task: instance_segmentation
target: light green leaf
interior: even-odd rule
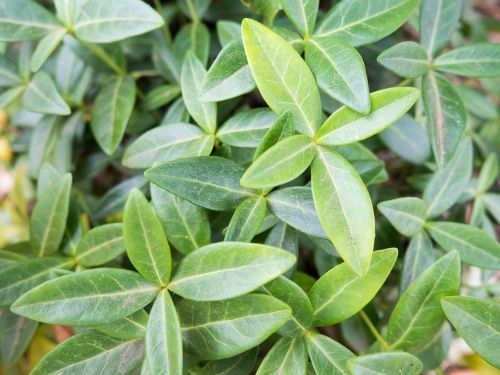
[[[432,222],[427,224],[426,228],[429,232],[432,238],[446,251],[450,251],[457,250],[462,261],[475,266],[487,269],[500,269],[500,245],[482,230],[469,225],[459,223],[447,222]]]
[[[434,61],[433,66],[438,70],[450,73],[471,77],[498,77],[500,74],[500,44],[484,43],[457,48],[440,56]]]
[[[184,300],[178,305],[178,314],[181,321],[183,336],[183,342],[187,349],[195,353],[199,358],[212,360],[232,357],[260,344],[286,322],[290,316],[290,308],[282,302],[272,297],[258,294],[251,294],[225,301],[199,302]]]
[[[319,130],[316,138],[319,144],[326,145],[343,145],[353,143],[367,138],[383,130],[398,120],[412,107],[419,97],[419,91],[414,88],[390,88],[370,94],[371,106],[371,112],[367,115],[361,114],[347,107],[342,107],[331,115],[325,122]]]
[[[441,169],[445,167],[453,157],[461,141],[466,126],[467,116],[463,103],[458,93],[451,83],[444,78],[431,72],[423,78],[422,85],[422,96],[427,117],[427,126],[434,154],[436,161]]]
[[[308,356],[305,343],[303,337],[297,337],[293,338],[283,337],[273,345],[262,361],[255,375],[278,375],[282,374],[293,375],[306,375],[306,372]]]
[[[487,194],[485,194],[483,199],[484,203],[488,210],[498,223],[500,223],[500,195],[491,193]]]
[[[153,284],[162,285],[166,285],[170,278],[172,263],[169,245],[161,223],[157,216],[142,192],[137,189],[133,189],[130,193],[125,206],[123,225],[123,239],[127,250],[127,254],[131,262],[141,275]]]
[[[478,180],[477,189],[480,192],[486,192],[495,182],[499,173],[499,167],[498,156],[494,152],[489,154],[484,163],[481,169]]]
[[[242,41],[238,39],[231,42],[222,49],[208,71],[202,86],[200,94],[200,100],[210,102],[218,102],[240,96],[254,90],[256,86],[246,57]]]
[[[217,35],[219,42],[222,47],[226,47],[230,43],[236,40],[241,39],[241,27],[239,23],[234,21],[218,20],[216,23],[216,27]]]
[[[311,176],[311,183],[314,202],[319,219],[329,238],[343,259],[357,274],[362,275],[367,272],[373,250],[375,225],[372,203],[368,192],[357,172],[344,158],[337,153],[318,146],[316,157],[312,165]]]
[[[441,302],[444,311],[447,317],[461,336],[474,351],[491,364],[499,369],[500,366],[500,360],[498,356],[498,349],[500,345],[500,305],[498,302],[471,297],[462,297],[456,296],[444,298]]]
[[[233,209],[243,200],[253,194],[249,191],[244,189],[240,186],[240,180],[243,174],[243,168],[231,160],[213,156],[186,158],[162,164],[147,170],[145,174],[147,179],[161,188],[166,190],[197,205],[213,210],[222,211]]]
[[[304,135],[296,135],[287,138],[274,145],[257,158],[247,170],[241,179],[241,185],[245,187],[254,188],[269,188],[283,184],[292,180],[304,172],[308,167],[314,157],[314,144],[308,136]]]
[[[242,24],[242,36],[246,54],[251,70],[260,92],[267,103],[277,114],[286,111],[291,111],[296,129],[300,132],[310,136],[314,135],[321,122],[322,117],[319,92],[312,74],[305,62],[289,43],[260,23],[246,18]]]
[[[302,336],[311,325],[313,317],[313,309],[310,301],[307,295],[297,284],[285,277],[281,276],[262,287],[263,292],[276,298],[287,304],[292,310],[292,314],[290,318],[278,331],[279,334],[283,336],[294,337]]]
[[[257,196],[253,197],[249,197],[238,206],[233,215],[226,230],[224,240],[227,241],[233,241],[250,242],[258,232],[264,220],[266,212],[266,200],[261,196]]]
[[[402,77],[409,78],[417,78],[426,74],[429,69],[429,63],[427,53],[420,44],[411,41],[399,43],[388,49],[378,56],[377,62],[392,72]]]
[[[0,56],[0,87],[8,87],[18,85],[22,85],[22,80],[18,73],[15,65],[10,60],[7,56]]]
[[[254,161],[261,155],[270,148],[282,140],[291,136],[295,134],[295,131],[293,123],[293,117],[290,111],[286,111],[281,114],[270,128],[263,137],[261,142],[255,151],[253,159]]]
[[[93,329],[113,337],[130,340],[140,338],[144,338],[146,334],[146,328],[149,316],[143,308],[130,315],[113,322],[96,326],[93,326]]]
[[[67,32],[64,28],[59,30],[51,33],[44,37],[39,43],[32,57],[31,64],[31,69],[34,73],[39,70],[45,62],[59,45],[62,39]]]
[[[206,66],[208,60],[210,49],[210,32],[203,22],[194,22],[183,26],[177,34],[172,47],[176,60],[182,64],[187,54],[191,53],[198,58],[202,65]],[[201,87],[204,78],[198,82]]]
[[[122,237],[123,227],[121,223],[115,223],[111,224],[105,224],[94,228],[87,232],[78,243],[76,253],[76,262],[85,267],[91,267],[104,264],[114,259],[125,251],[125,248]]]
[[[22,96],[25,91],[25,86],[15,86],[3,91],[0,95],[0,107],[2,108],[6,108],[15,102]]]
[[[178,97],[181,91],[178,85],[167,84],[163,84],[154,88],[154,89],[147,93],[147,94],[142,101],[141,106],[142,111],[150,111],[161,107],[171,102]]]
[[[109,323],[124,317],[140,309],[153,300],[158,292],[157,287],[146,282],[139,274],[124,269],[100,268],[66,275],[47,282],[31,290],[18,299],[11,308],[14,313],[39,321],[54,324],[61,324],[75,326],[85,326]]]
[[[425,223],[427,212],[425,204],[421,199],[413,197],[403,197],[379,203],[377,206],[379,210],[401,234],[410,237],[416,235],[422,230]]]
[[[66,221],[68,214],[72,178],[70,174],[66,174],[61,179],[57,180],[51,184],[38,200],[32,212],[30,224],[30,240],[33,253],[38,256],[50,255],[56,253],[61,243],[66,226]]]
[[[318,333],[312,332],[308,332],[306,336],[307,348],[313,367],[317,374],[343,375],[348,374],[348,370],[347,363],[348,359],[355,357],[352,352],[340,344],[328,337]]]
[[[159,218],[162,223],[169,242],[180,252],[187,255],[201,247],[210,243],[210,226],[206,211],[202,208],[183,200],[168,192],[154,185],[151,185],[151,193],[152,203]]]
[[[227,120],[217,132],[217,138],[224,143],[232,146],[241,147],[257,147],[268,130],[273,124],[276,121],[277,117],[273,112],[266,108],[258,108],[241,111]]]
[[[338,3],[324,16],[316,31],[315,35],[334,35],[344,40],[353,46],[357,46],[372,43],[385,37],[395,31],[409,18],[413,11],[419,3],[419,0],[388,0],[384,1],[374,0],[351,0]]]
[[[274,215],[284,222],[303,233],[322,238],[328,238],[320,222],[315,209],[311,188],[306,186],[302,187],[296,187],[289,187],[276,190],[267,196],[267,200],[270,208]]]
[[[80,10],[84,2],[77,0],[53,0],[56,10],[56,14],[59,20],[61,20],[67,27],[71,27],[73,25],[75,17]]]
[[[42,6],[35,1],[29,0],[3,0],[0,5],[0,42],[18,42],[22,41],[40,39],[57,29],[61,26],[56,18]]]
[[[457,252],[454,251],[442,257],[424,272],[414,281],[400,298],[390,317],[387,333],[387,341],[392,349],[406,349],[420,346],[428,341],[444,322],[445,317],[440,305],[440,300],[444,297],[458,294],[460,284],[460,259]]]
[[[404,263],[400,283],[400,294],[402,294],[421,273],[435,262],[438,254],[434,248],[431,240],[425,231],[421,231],[416,236],[412,237],[409,244],[404,257]]]
[[[423,195],[423,199],[427,207],[428,215],[430,218],[438,216],[451,207],[460,197],[470,179],[472,173],[473,153],[472,143],[467,138],[459,147],[454,157],[442,171],[438,171],[434,173],[431,179],[425,188]]]
[[[313,286],[308,294],[313,306],[315,326],[325,326],[335,324],[347,319],[359,311],[372,300],[387,278],[394,265],[397,258],[397,249],[393,248],[374,252],[369,268],[364,276],[360,276],[353,271],[347,264],[343,263],[333,268],[319,279]]]
[[[193,21],[197,21],[204,16],[210,4],[210,0],[179,0],[178,3],[180,8],[186,16],[190,17]]]
[[[74,263],[73,259],[58,257],[43,257],[41,258],[31,259],[3,268],[0,272],[0,306],[10,306],[15,300],[28,291],[40,284],[57,276],[56,271],[71,267]]]
[[[0,357],[4,366],[9,367],[14,367],[16,363],[24,353],[29,345],[33,336],[37,330],[38,322],[17,315],[11,312],[7,308],[0,310]]]
[[[319,0],[280,0],[281,5],[286,14],[296,28],[303,36],[310,36],[314,30],[319,4]]]
[[[348,362],[349,367],[352,375],[367,375],[394,374],[418,375],[422,373],[423,365],[421,361],[416,357],[408,353],[402,352],[387,352],[383,353],[379,353],[366,355],[351,359]]]
[[[150,7],[147,3],[137,0],[122,0],[118,3],[102,3],[101,0],[87,0],[83,5],[73,29],[77,37],[88,42],[95,43],[111,43],[145,33],[158,28],[164,24],[163,18]]]
[[[50,75],[43,71],[39,71],[33,78],[23,95],[23,103],[26,109],[34,112],[59,115],[68,115],[72,112],[69,107],[62,98]]]
[[[223,242],[207,245],[183,258],[176,270],[173,278],[169,286],[170,290],[185,298],[202,301],[209,301],[232,298],[252,291],[277,277],[292,267],[296,260],[295,256],[284,250],[265,245],[259,244],[236,242]]]
[[[30,374],[37,375],[59,374],[64,375],[88,373],[94,374],[103,373],[110,373],[123,375],[128,374],[131,370],[139,368],[144,354],[144,343],[142,339],[126,340],[111,337],[95,331],[88,331],[76,335],[64,341],[42,358]]]
[[[200,95],[202,91],[202,85],[205,80],[207,73],[203,65],[192,52],[188,52],[183,62],[181,74],[181,87],[183,100],[190,114],[199,126],[208,134],[214,134],[216,129],[217,108],[216,103],[201,102]]]
[[[95,138],[101,148],[109,155],[113,154],[119,145],[124,134],[135,104],[136,88],[134,79],[129,76],[118,76],[113,78],[102,87],[93,104],[92,109],[92,115],[91,128]]]
[[[420,12],[420,23],[419,27],[420,33],[420,41],[422,45],[426,50],[429,56],[432,57],[446,45],[457,27],[462,9],[463,0],[422,0]]]
[[[325,93],[356,111],[366,114],[370,112],[370,101],[368,84],[365,67],[362,57],[351,45],[339,38],[332,36],[316,36],[307,40],[305,51],[305,58],[316,78],[318,85]]]
[[[123,157],[122,164],[130,168],[148,168],[155,164],[188,157],[210,155],[214,144],[214,136],[208,135],[196,126],[182,123],[163,125],[145,132],[127,148]]]
[[[277,222],[268,233],[264,244],[280,248],[287,251],[296,256],[298,255],[298,234],[296,230],[283,222]],[[297,265],[295,265],[283,275],[290,278],[295,274],[295,272]]]
[[[181,328],[175,307],[168,291],[162,290],[156,299],[151,311],[147,327],[146,344],[146,357],[151,372],[160,375],[182,375],[183,355]]]

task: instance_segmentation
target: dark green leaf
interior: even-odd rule
[[[149,316],[143,308],[130,315],[116,321],[109,323],[96,326],[92,328],[110,336],[130,340],[140,338],[144,338],[146,334],[146,328]]]
[[[400,293],[403,293],[421,273],[435,262],[438,254],[434,248],[430,238],[425,231],[422,231],[411,239],[405,254],[403,269],[401,274],[400,289]]]
[[[306,373],[308,354],[307,355],[306,345],[303,337],[298,337],[292,338],[284,337],[277,341],[263,359],[255,375],[276,375],[280,374],[299,375],[305,375]]]
[[[0,357],[3,364],[7,367],[13,367],[25,352],[30,342],[38,327],[38,322],[17,315],[11,312],[7,309],[2,309],[0,312]]]
[[[266,212],[266,200],[261,196],[256,196],[254,197],[249,197],[239,205],[235,211],[227,228],[226,229],[224,240],[227,241],[233,241],[250,242],[257,233],[263,222]]]
[[[351,358],[355,357],[351,351],[327,336],[313,332],[308,332],[306,336],[307,348],[313,367],[317,374],[343,375],[348,373],[347,361]]]
[[[293,123],[293,116],[290,111],[286,111],[281,114],[270,128],[263,137],[261,142],[255,151],[254,155],[253,160],[255,160],[266,151],[270,148],[284,139],[294,135],[295,131]]]
[[[122,237],[123,227],[121,223],[116,223],[112,224],[106,224],[94,228],[84,235],[77,245],[76,256],[77,263],[86,267],[91,267],[104,264],[112,260],[124,252],[125,248]]]

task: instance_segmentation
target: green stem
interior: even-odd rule
[[[386,342],[376,328],[367,315],[362,309],[359,313],[361,317],[373,335],[379,343],[384,351],[390,351],[391,349],[387,342]]]
[[[119,75],[125,75],[126,71],[115,62],[112,57],[101,48],[90,43],[88,43],[78,38],[78,40],[81,44],[95,55],[100,59],[108,66]]]
[[[397,86],[398,87],[402,87],[406,86],[412,82],[413,80],[412,78],[408,78],[400,82]]]
[[[198,23],[199,21],[198,14],[197,16],[196,10],[193,4],[192,0],[187,0],[187,4],[188,6],[189,12],[191,16],[193,23]]]
[[[136,70],[138,71],[133,71],[129,73],[129,74],[132,78],[137,79],[144,77],[155,77],[159,76],[159,72],[154,70]]]
[[[172,38],[167,22],[165,22],[162,28],[167,42],[170,45],[172,42]],[[162,10],[161,1],[159,0],[154,0],[154,4],[155,8],[160,15],[162,15]]]

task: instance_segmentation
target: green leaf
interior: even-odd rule
[[[314,157],[314,144],[308,136],[304,135],[296,135],[287,138],[274,145],[257,158],[247,170],[241,179],[241,185],[250,188],[269,188],[283,184],[292,180],[304,172],[308,167]]]
[[[456,296],[444,298],[441,302],[444,311],[447,317],[461,336],[474,351],[491,364],[496,367],[500,367],[500,360],[498,356],[498,348],[500,344],[500,305],[498,302],[471,297],[462,297]]]
[[[225,301],[199,302],[184,300],[178,305],[178,314],[181,321],[183,336],[183,342],[187,349],[195,353],[199,358],[212,360],[232,357],[258,345],[266,339],[290,318],[290,308],[282,302],[272,297],[258,294],[251,294]]]
[[[302,187],[289,187],[276,190],[267,196],[267,200],[270,208],[274,215],[284,222],[303,233],[322,238],[328,238],[320,222],[316,212],[313,198],[311,188],[306,186]]]
[[[486,206],[488,210],[498,223],[500,223],[500,195],[496,194],[488,193],[490,194],[485,194],[483,198],[485,205]]]
[[[241,27],[239,23],[234,21],[218,20],[216,23],[216,27],[217,35],[219,42],[222,47],[225,47],[232,42],[236,40],[241,39]]]
[[[471,77],[498,77],[500,69],[500,45],[491,43],[483,43],[457,48],[440,56],[434,61],[433,66],[438,70],[445,72]]]
[[[314,74],[317,81],[318,85],[325,93],[356,111],[366,114],[370,112],[370,101],[368,84],[365,67],[362,57],[351,45],[339,38],[332,36],[316,36],[307,40],[305,51],[305,59]]]
[[[113,154],[119,145],[125,132],[126,128],[134,107],[136,94],[136,88],[134,79],[129,76],[116,76],[109,81],[102,87],[93,104],[92,109],[92,115],[91,128],[97,142],[103,151],[109,155]]]
[[[100,268],[66,275],[47,282],[31,290],[18,299],[11,308],[14,313],[39,321],[54,324],[61,324],[75,326],[85,326],[109,323],[124,317],[140,309],[152,301],[158,292],[157,287],[146,282],[139,274],[124,269]]]
[[[9,306],[20,296],[36,286],[46,281],[57,277],[56,271],[71,267],[75,262],[69,258],[55,257],[43,257],[41,258],[31,259],[20,262],[8,267],[4,268],[0,271],[0,306]]]
[[[39,43],[32,57],[31,64],[31,70],[34,72],[38,71],[58,46],[67,32],[65,29],[62,29],[51,33],[44,37]]]
[[[266,108],[258,108],[241,111],[226,121],[217,132],[217,138],[224,143],[232,146],[241,147],[257,147],[269,129],[277,119],[277,117],[273,112]]]
[[[82,2],[77,2],[77,0],[53,0],[56,11],[56,14],[59,20],[61,20],[67,27],[71,27],[73,25],[75,17],[77,12],[79,12],[81,8]]]
[[[40,39],[57,29],[61,26],[57,19],[48,11],[42,6],[35,1],[29,0],[4,0],[0,5],[0,42],[18,42],[22,41]]]
[[[85,267],[92,267],[104,264],[114,259],[125,251],[125,248],[122,237],[123,227],[121,223],[114,223],[112,224],[107,224],[96,227],[87,232],[78,243],[76,253],[76,259],[77,263]]]
[[[420,44],[411,41],[399,43],[388,49],[378,56],[377,62],[395,74],[402,77],[409,78],[417,78],[426,74],[429,69],[429,63],[427,53]]]
[[[315,326],[325,326],[335,324],[347,319],[359,311],[372,300],[387,278],[394,265],[397,258],[397,249],[392,248],[374,252],[369,268],[364,276],[359,276],[345,263],[336,266],[320,278],[313,286],[309,292],[309,297],[313,306]]]
[[[280,0],[281,5],[287,16],[291,21],[297,30],[305,37],[311,35],[314,30],[319,4],[319,0]]]
[[[240,180],[243,174],[243,168],[231,160],[213,156],[186,158],[162,164],[147,170],[144,174],[148,180],[160,187],[199,206],[218,211],[223,211],[233,209],[243,200],[252,194],[240,186]]]
[[[196,21],[203,17],[210,5],[210,0],[179,0],[178,4],[180,8],[186,16],[190,17],[194,21]]]
[[[284,250],[260,244],[236,242],[224,242],[207,245],[183,258],[176,270],[173,278],[169,286],[170,290],[185,298],[201,301],[209,301],[232,298],[252,291],[277,277],[292,267],[296,260],[295,256]]]
[[[2,108],[6,108],[17,101],[23,94],[25,91],[25,87],[23,86],[15,86],[13,87],[8,89],[4,91],[0,94],[0,107]]]
[[[182,375],[183,355],[181,329],[176,310],[168,291],[162,290],[158,296],[152,308],[147,328],[146,343],[146,356],[150,371],[155,374]]]
[[[255,80],[260,92],[267,103],[277,114],[286,111],[290,111],[294,118],[295,128],[300,132],[310,136],[314,135],[321,122],[322,117],[319,93],[315,80],[307,65],[297,52],[286,41],[263,25],[250,19],[245,19],[242,24],[242,34],[246,55]]]
[[[271,24],[274,18],[280,9],[280,0],[242,0],[241,2],[255,13],[263,16],[267,24]]]
[[[183,62],[181,74],[181,87],[183,100],[190,114],[199,126],[208,134],[214,134],[216,129],[217,108],[216,103],[201,102],[200,97],[203,81],[204,83],[207,73],[203,65],[192,52],[188,52]]]
[[[287,251],[296,256],[298,255],[298,232],[293,228],[287,225],[283,222],[279,222],[274,225],[274,227],[269,231],[264,244],[280,248]],[[292,277],[295,273],[297,265],[295,265],[283,275],[287,277]]]
[[[399,28],[402,24],[406,22],[418,4],[420,0],[389,0],[385,1],[373,0],[351,0],[338,3],[325,15],[319,25],[315,34],[325,36],[333,35],[344,40],[353,46],[358,46],[375,42],[389,35]]]
[[[68,115],[72,112],[69,107],[62,98],[50,75],[43,71],[39,71],[33,78],[23,95],[23,104],[27,110],[39,113],[62,115]]]
[[[479,267],[487,269],[500,269],[500,246],[496,240],[491,238],[482,230],[469,225],[459,223],[447,222],[432,222],[427,224],[426,228],[429,232],[432,238],[446,251],[451,251],[456,250],[460,255],[461,260],[466,263]]]
[[[454,251],[442,257],[424,272],[414,281],[400,298],[390,317],[387,333],[387,341],[392,349],[406,349],[420,346],[428,341],[444,322],[445,317],[440,305],[440,300],[444,297],[458,294],[460,284],[460,259],[457,252]]]
[[[193,23],[184,25],[177,34],[172,47],[176,60],[182,64],[186,56],[190,53],[194,54],[205,67],[209,58],[210,40],[210,33],[206,25],[200,22]],[[203,78],[201,81],[197,82],[200,86],[203,84]]]
[[[290,111],[286,111],[281,114],[266,133],[255,151],[253,159],[254,161],[261,155],[270,148],[282,140],[291,136],[295,134],[295,131],[293,121],[293,116]]]
[[[64,341],[42,358],[35,368],[30,373],[34,375],[59,374],[105,373],[124,374],[129,371],[140,367],[144,353],[144,344],[142,339],[126,340],[111,337],[95,331],[88,331],[76,335]]]
[[[405,254],[403,269],[401,274],[400,289],[400,294],[402,294],[421,273],[435,262],[438,253],[434,249],[432,242],[430,238],[425,231],[421,231],[416,236],[412,237]]]
[[[427,212],[425,204],[421,199],[413,197],[404,197],[382,202],[377,205],[379,210],[402,235],[409,237],[414,236],[422,230],[425,223]]]
[[[166,234],[169,241],[177,250],[186,255],[199,248],[210,243],[210,226],[206,211],[202,208],[194,205],[154,185],[151,185],[151,191],[152,203],[159,218],[163,225]]]
[[[127,250],[127,254],[131,262],[141,275],[153,284],[162,285],[166,285],[170,278],[172,263],[169,245],[161,223],[147,200],[141,191],[134,189],[130,193],[125,206],[123,225],[123,240]]]
[[[0,356],[3,364],[7,367],[13,367],[25,352],[30,343],[32,338],[36,331],[38,326],[38,322],[17,315],[11,312],[8,309],[0,310]]]
[[[308,356],[305,343],[303,337],[297,337],[293,338],[283,337],[273,345],[262,361],[255,375],[276,375],[280,374],[295,375],[305,375],[307,366]]]
[[[380,353],[365,355],[349,360],[348,364],[352,374],[361,375],[395,374],[418,375],[422,373],[423,365],[421,361],[416,357],[408,353],[402,352],[386,352],[384,353]]]
[[[218,102],[240,96],[254,90],[256,86],[246,57],[242,41],[238,39],[231,42],[222,49],[208,71],[202,86],[200,94],[200,100],[210,102]]]
[[[454,157],[442,171],[438,171],[434,174],[424,190],[423,199],[427,207],[428,217],[432,218],[440,215],[452,206],[460,197],[471,177],[473,165],[473,150],[471,141],[466,139],[459,147]]]
[[[213,361],[209,361],[203,368],[198,375],[248,375],[252,370],[254,366],[257,359],[258,352],[258,348],[254,348],[241,354],[240,355],[225,359]]]
[[[163,18],[157,13],[145,2],[137,0],[120,0],[120,4],[114,3],[108,3],[104,4],[99,0],[89,0],[84,3],[73,28],[77,37],[88,42],[95,43],[109,43],[118,41],[148,32],[161,27],[164,23]]]
[[[127,148],[122,160],[123,165],[132,168],[148,168],[155,164],[188,157],[210,155],[214,144],[214,136],[208,135],[196,126],[188,124],[179,123],[165,125],[152,129],[144,133]]]
[[[351,358],[355,357],[353,353],[349,350],[329,337],[315,332],[308,332],[306,336],[308,353],[314,369],[317,374],[343,375],[348,373],[347,361]]]
[[[422,0],[420,12],[420,23],[419,27],[420,33],[420,41],[422,45],[426,50],[429,56],[432,57],[443,48],[445,47],[457,27],[462,9],[463,0]]]
[[[361,179],[353,166],[337,153],[318,146],[316,159],[312,163],[311,176],[311,183],[314,202],[319,219],[328,237],[344,260],[357,274],[362,275],[367,272],[373,250],[375,225],[373,209],[369,194]]]
[[[390,88],[370,94],[371,106],[371,112],[367,115],[361,114],[347,107],[342,107],[331,115],[325,122],[319,130],[316,138],[319,144],[326,145],[343,145],[353,143],[367,138],[383,130],[401,118],[415,103],[419,96],[419,91],[414,88]]]
[[[462,139],[466,126],[467,116],[464,105],[458,93],[451,83],[444,78],[431,72],[423,78],[422,85],[422,96],[427,117],[427,127],[436,161],[441,169],[445,167],[453,157]]]
[[[285,277],[281,276],[261,287],[263,291],[287,304],[292,310],[292,314],[290,318],[278,331],[279,334],[283,336],[294,337],[302,336],[310,327],[313,319],[313,309],[310,301],[307,295],[297,284]]]
[[[72,178],[70,174],[66,174],[60,179],[53,182],[41,196],[38,200],[32,212],[30,224],[30,240],[33,253],[38,256],[50,255],[56,253],[61,243],[66,226],[66,220],[68,215],[70,194]]]
[[[264,220],[266,212],[266,200],[261,196],[257,196],[253,197],[249,197],[238,206],[233,215],[226,230],[224,240],[227,241],[233,241],[250,242],[258,232]]]
[[[146,328],[149,316],[143,308],[130,315],[113,322],[96,326],[93,326],[93,329],[113,337],[130,340],[140,338],[144,338],[146,334]]]
[[[150,111],[161,107],[171,102],[178,97],[181,91],[179,86],[170,84],[164,84],[159,86],[158,86],[149,92],[143,99],[141,107],[143,111]]]
[[[16,66],[5,56],[0,56],[0,87],[8,87],[18,85],[22,85],[22,79],[18,74]]]

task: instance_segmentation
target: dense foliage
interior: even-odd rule
[[[320,374],[416,374],[443,367],[453,337],[460,337],[489,364],[500,368],[499,244],[496,238],[500,217],[500,199],[498,179],[500,45],[488,42],[489,24],[467,0],[344,0],[337,2],[310,0],[189,0],[145,2],[141,0],[0,0],[0,99],[3,152],[0,270],[0,353],[3,366],[34,374]],[[56,340],[50,351],[40,349],[42,340]],[[62,341],[58,333],[67,331],[72,337]]]

